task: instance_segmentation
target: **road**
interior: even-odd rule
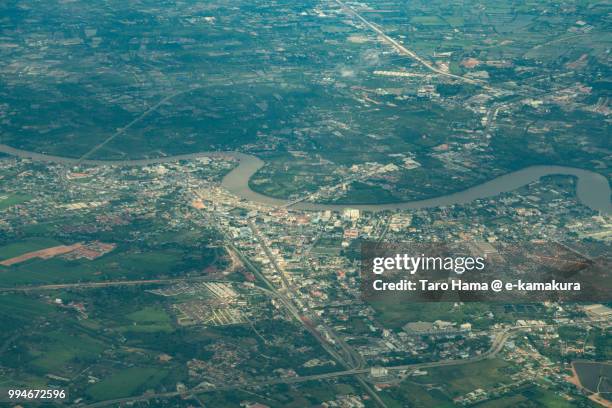
[[[221,386],[203,387],[195,387],[182,393],[177,392],[173,392],[153,394],[147,394],[139,396],[103,401],[85,406],[95,408],[147,400],[155,398],[167,398],[198,393],[218,391],[226,391],[235,389],[270,386],[280,384],[294,384],[303,382],[323,380],[349,376],[358,376],[358,378],[369,373],[370,368],[355,368],[345,370],[308,376],[290,377],[251,382],[247,384],[228,384]],[[520,327],[512,327],[504,330],[497,333],[488,351],[479,356],[471,358],[458,360],[447,360],[435,362],[419,363],[386,367],[388,371],[411,371],[419,369],[442,367],[469,364],[495,357],[500,352],[508,338],[517,331],[533,328],[534,326],[522,326]]]
[[[334,0],[346,13],[355,17],[376,33],[386,42],[395,48],[400,54],[412,58],[431,71],[439,75],[455,79],[463,82],[480,86],[488,90],[496,90],[480,81],[453,74],[439,69],[423,58],[418,55],[413,51],[408,49],[402,44],[385,34],[384,31],[377,26],[366,19],[352,7],[339,0]]]
[[[138,123],[157,110],[160,106],[179,95],[190,92],[194,90],[199,89],[199,87],[192,87],[186,90],[178,91],[172,94],[165,97],[144,112],[136,118],[123,127],[118,129],[115,133],[111,135],[107,138],[101,143],[95,146],[84,154],[77,160],[77,164],[81,163],[97,151],[103,147],[117,137],[123,134],[133,126]]]
[[[302,319],[306,318],[306,325],[309,321],[313,327],[322,327],[328,335],[342,350],[347,363],[353,367],[359,367],[364,366],[365,362],[359,353],[355,352],[343,339],[336,335],[334,331],[328,326],[312,315],[302,315]],[[273,266],[275,270],[281,277],[283,284],[283,288],[289,294],[289,298],[297,298],[298,295],[293,286],[287,277],[285,271],[280,268],[276,258],[271,251],[268,246],[265,239],[253,222],[249,222],[249,225],[255,237],[263,249],[270,262]]]
[[[89,282],[57,284],[35,285],[27,286],[5,287],[0,287],[0,293],[5,292],[25,292],[45,290],[75,289],[98,288],[120,286],[130,286],[156,284],[169,284],[183,282],[189,282],[207,280],[211,280],[206,277],[188,277],[186,278],[173,278],[163,279],[111,281]]]
[[[342,188],[343,185],[348,185],[356,181],[365,180],[375,175],[381,171],[377,170],[371,172],[355,176],[351,176],[346,179],[331,186],[324,186],[320,187],[317,191],[311,193],[307,193],[303,196],[292,200],[282,205],[281,208],[289,208],[294,206],[302,202],[307,201],[313,201],[319,197],[319,195],[323,193],[328,194]]]
[[[343,341],[334,334],[332,330],[317,322],[310,316],[303,315],[296,306],[292,299],[277,289],[257,267],[251,263],[249,259],[232,243],[232,238],[214,217],[209,223],[216,225],[218,230],[222,233],[227,244],[240,258],[243,262],[269,289],[291,315],[295,319],[320,343],[321,347],[337,361],[342,366],[350,370],[355,368],[359,363],[359,359],[356,359],[355,354]],[[357,375],[356,379],[365,391],[371,396],[378,406],[386,408],[386,405],[371,386],[361,375]],[[323,326],[326,331],[329,335],[340,347],[346,356],[341,355],[331,343],[326,340],[316,327]],[[277,262],[269,250],[266,253],[270,258],[273,265]],[[286,289],[290,294],[291,285],[286,281]],[[259,242],[265,244],[262,237],[259,237]],[[281,279],[285,276],[281,272]],[[294,294],[290,295],[295,298]]]
[[[249,227],[268,258],[276,273],[281,277],[281,281],[284,289],[287,289],[291,285],[284,270],[279,266],[275,256],[272,253],[263,236],[260,232],[255,223],[250,220],[248,222]]]

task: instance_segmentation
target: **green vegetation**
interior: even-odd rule
[[[595,356],[597,360],[601,360],[608,361],[612,359],[612,339],[610,335],[609,331],[597,329],[594,329],[589,335],[587,344],[592,345],[595,349]]]
[[[368,203],[375,204],[395,202],[398,201],[397,197],[393,195],[391,191],[382,188],[382,187],[359,182],[354,182],[349,185],[349,190],[346,195],[337,200],[332,201],[337,204],[344,203],[362,203],[366,204]]]
[[[390,408],[400,408],[405,407],[407,403],[416,408],[428,408],[432,407],[441,408],[449,408],[455,406],[450,399],[437,389],[429,390],[424,387],[409,380],[405,380],[400,386],[382,394],[382,398]]]
[[[75,260],[69,260],[58,257],[47,259],[41,259],[37,258],[7,267],[0,266],[0,286],[32,284],[122,279],[150,279],[162,276],[171,276],[193,268],[203,269],[217,262],[217,258],[205,256],[197,257],[187,248],[152,248],[144,251],[130,246],[118,248],[106,255],[94,260],[83,258]],[[61,244],[55,240],[34,238],[21,243],[11,244],[0,248],[0,257],[7,258],[27,252]]]
[[[132,367],[115,372],[111,374],[106,378],[87,389],[87,393],[95,400],[103,400],[124,397],[132,395],[137,395],[143,392],[148,388],[155,388],[164,378],[168,374],[163,370],[152,367]]]
[[[499,398],[494,399],[475,405],[478,408],[513,408],[519,406],[537,406],[545,408],[569,408],[577,406],[550,390],[535,386],[527,386],[503,396]]]
[[[252,393],[247,391],[237,390],[229,392],[220,392],[204,393],[197,396],[205,403],[215,407],[224,408],[231,408],[235,407],[244,401],[258,402],[274,408],[299,408],[307,406],[315,406],[319,405],[323,402],[335,400],[338,396],[351,395],[357,394],[359,389],[357,385],[345,382],[338,383],[316,382],[313,381],[297,384],[291,387],[285,384],[267,387],[263,393]]]
[[[26,253],[43,249],[63,244],[54,239],[33,237],[26,240],[11,243],[0,247],[0,260],[4,260],[25,254]],[[1,269],[6,267],[0,266]]]
[[[410,22],[413,24],[428,26],[435,26],[444,25],[446,24],[440,17],[436,16],[415,16],[410,19]],[[456,22],[459,20],[455,20]]]
[[[461,323],[465,321],[472,321],[475,319],[482,318],[484,314],[490,310],[490,305],[483,303],[466,303],[456,308],[453,303],[444,302],[418,303],[401,301],[397,297],[391,296],[387,296],[384,301],[369,301],[370,305],[376,310],[378,320],[382,323],[384,327],[399,329],[407,323],[415,321],[428,321],[443,320]]]
[[[87,362],[91,362],[96,361],[99,353],[103,351],[104,347],[102,342],[95,340],[86,335],[74,335],[75,333],[57,331],[46,334],[44,338],[40,343],[40,349],[30,349],[29,353],[35,357],[30,364],[36,368],[42,374],[51,373],[60,375],[74,373],[71,367],[78,366]]]
[[[160,331],[169,332],[173,331],[173,329],[170,316],[162,309],[153,307],[147,307],[138,311],[128,314],[127,318],[133,322],[133,324],[124,328],[125,331],[146,332],[155,332]]]
[[[33,197],[25,194],[12,194],[8,196],[4,196],[0,192],[0,210],[11,207],[15,205],[23,203],[29,201]]]
[[[248,182],[252,190],[275,197],[296,199],[315,192],[318,202],[342,204],[380,204],[444,196],[531,165],[562,165],[591,170],[610,180],[611,4],[598,0],[392,0],[365,2],[239,0],[114,2],[9,0],[0,3],[0,150],[24,149],[19,159],[0,154],[0,261],[44,248],[83,242],[102,249],[28,260],[0,270],[0,386],[68,388],[72,404],[85,406],[110,399],[145,395],[147,401],[126,401],[126,405],[177,408],[191,406],[236,407],[258,402],[273,408],[358,405],[341,400],[354,397],[370,408],[377,404],[360,382],[371,367],[437,362],[425,372],[389,370],[389,378],[366,378],[387,383],[376,392],[390,408],[455,406],[457,399],[483,388],[491,399],[466,403],[481,408],[590,406],[582,394],[563,378],[561,368],[578,356],[598,362],[588,381],[599,383],[601,362],[612,360],[612,338],[602,323],[586,319],[580,306],[563,303],[517,304],[464,302],[414,303],[393,292],[372,302],[359,298],[360,244],[366,239],[394,242],[532,241],[551,238],[582,249],[606,236],[609,219],[576,201],[578,183],[574,177],[550,176],[511,192],[469,203],[403,211],[360,212],[359,217],[258,207],[228,195],[218,183],[238,163],[238,153],[136,163],[131,159],[156,158],[206,151],[249,153],[266,162]],[[415,336],[402,332],[405,323],[437,320],[472,324],[472,330]],[[547,327],[512,334],[491,359],[478,359],[502,329],[520,320],[543,319]],[[551,267],[562,258],[552,253],[528,259]],[[591,255],[597,264],[610,249],[604,241]],[[338,372],[319,382],[282,381]],[[83,158],[117,160],[112,166],[72,159]],[[31,152],[59,155],[50,163]],[[214,391],[192,396],[204,382]],[[283,269],[291,283],[281,282],[275,266]],[[353,368],[363,369],[363,377],[345,374]],[[206,289],[212,283],[228,284],[227,288]]]
[[[415,378],[415,382],[422,384],[429,384],[433,383],[441,385],[448,393],[451,398],[463,395],[478,388],[487,389],[504,383],[509,384],[511,380],[508,375],[507,371],[509,364],[499,359],[491,359],[469,364],[428,369],[428,375]]]
[[[53,314],[53,308],[50,304],[38,301],[34,299],[18,294],[2,293],[0,296],[0,314],[6,317],[18,317],[24,319],[24,320],[31,319],[41,316],[49,316]]]
[[[562,340],[568,342],[587,339],[587,330],[581,327],[573,326],[563,326],[558,328],[558,334]]]
[[[509,384],[511,381],[507,373],[510,367],[507,363],[499,359],[492,359],[464,365],[434,368],[426,370],[428,374],[424,376],[410,377],[404,380],[400,385],[382,394],[383,397],[390,407],[405,407],[407,402],[412,406],[421,408],[438,407],[454,407],[453,399],[466,394],[479,388],[487,390],[504,383]]]

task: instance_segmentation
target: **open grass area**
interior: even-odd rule
[[[528,404],[545,408],[569,408],[577,406],[554,392],[546,389],[534,386],[531,386],[526,389],[523,389],[518,392],[502,396],[502,397],[484,402],[475,406],[477,408],[513,408],[521,405],[520,404]]]
[[[41,348],[30,348],[30,354],[37,357],[30,364],[45,373],[71,375],[76,373],[81,367],[85,360],[90,359],[94,359],[105,349],[101,342],[83,334],[65,331],[55,331],[45,335],[44,340],[37,344]]]
[[[510,365],[502,360],[498,359],[491,359],[463,365],[434,368],[428,370],[428,376],[417,377],[416,381],[422,384],[439,384],[447,390],[452,398],[465,394],[479,388],[487,389],[495,386],[501,383],[510,383],[511,379],[503,370]]]
[[[425,387],[413,383],[409,381],[405,381],[400,386],[385,393],[382,393],[381,396],[389,408],[404,408],[408,402],[410,407],[419,408],[427,408],[431,407],[442,408],[450,408],[455,406],[449,398],[444,395],[438,390],[426,390]]]
[[[300,384],[291,388],[284,384],[270,387],[269,392],[265,394],[261,393],[256,394],[251,392],[237,389],[225,392],[215,392],[205,393],[198,396],[207,406],[223,408],[231,408],[240,406],[241,402],[246,400],[263,404],[272,408],[297,408],[317,406],[323,402],[328,401],[332,401],[340,395],[352,395],[357,394],[359,389],[348,383],[344,383],[332,384],[324,382],[313,381]]]
[[[422,303],[406,302],[391,295],[383,301],[371,301],[370,303],[377,313],[377,317],[386,328],[390,328],[399,329],[407,323],[417,321],[426,321],[445,320],[459,323],[471,316],[481,316],[489,310],[489,305],[481,303],[474,303],[464,304],[459,307],[454,307],[454,303],[447,302],[433,303]]]
[[[181,260],[182,253],[178,251],[165,250],[167,251],[145,252],[141,253],[113,254],[106,258],[97,260],[92,263],[97,264],[102,264],[106,265],[115,262],[117,262],[120,269],[145,272],[148,274],[155,274],[168,272],[175,265]]]
[[[146,252],[133,252],[129,249],[123,250],[119,249],[92,261],[87,259],[69,260],[58,257],[47,259],[36,258],[8,267],[0,266],[0,286],[7,286],[33,284],[43,284],[102,280],[119,279],[150,279],[164,274],[168,274],[180,267],[184,254],[177,250],[165,250]],[[0,259],[13,257],[23,253],[62,244],[53,240],[35,238],[21,243],[11,244],[0,248]]]
[[[500,359],[492,359],[463,365],[433,368],[427,370],[428,374],[420,377],[408,378],[397,387],[381,394],[388,406],[400,408],[405,406],[426,408],[433,407],[439,408],[456,406],[453,403],[453,398],[464,395],[476,389],[481,388],[487,390],[495,387],[502,383],[507,384],[511,382],[508,372],[511,368],[508,363]],[[568,403],[554,393],[534,386],[526,388],[511,394],[507,394],[497,399],[484,402],[476,406],[489,408],[506,407],[514,407],[521,402],[532,401],[538,401],[538,406],[567,408],[563,403]]]
[[[32,196],[25,194],[11,194],[6,196],[0,193],[0,210],[11,207],[15,205],[23,203],[30,200]]]
[[[20,294],[14,294],[7,293],[3,294],[0,294],[0,316],[14,317],[17,316],[20,318],[30,320],[40,316],[52,316],[54,309],[52,305],[38,301]]]
[[[166,371],[160,369],[148,367],[132,367],[117,372],[111,375],[87,389],[87,394],[95,400],[101,400],[124,397],[141,393],[150,388],[155,388],[163,379],[167,375]]]
[[[497,399],[486,401],[480,404],[477,404],[476,407],[481,408],[513,408],[519,406],[519,404],[527,402],[527,399],[523,395],[519,394],[514,394],[516,395],[505,396]]]
[[[336,255],[340,252],[341,244],[343,239],[339,237],[337,238],[321,238],[317,240],[312,250],[314,253],[321,254],[329,255],[331,256]]]
[[[411,24],[416,24],[429,26],[446,25],[446,24],[440,17],[436,16],[415,16],[410,19]]]
[[[0,273],[0,285],[5,286],[29,284],[40,284],[64,282],[76,282],[86,280],[91,280],[95,271],[91,270],[87,264],[88,260],[69,261],[59,258],[54,258],[45,260],[36,258],[19,264],[15,265]]]
[[[47,238],[29,238],[29,239],[22,241],[11,243],[4,246],[0,246],[0,260],[3,260],[11,258],[30,252],[35,251],[54,246],[63,245],[59,241]],[[2,265],[0,268],[4,268]]]
[[[324,200],[336,203],[353,203],[376,204],[395,202],[397,202],[398,198],[393,196],[391,192],[378,186],[372,186],[368,184],[359,182],[354,182],[350,184],[350,188],[346,195],[341,197],[340,199]]]
[[[541,388],[533,388],[529,390],[529,391],[522,393],[532,401],[535,401],[540,404],[544,407],[549,408],[571,408],[575,406],[575,405],[566,400],[554,392],[553,391]]]
[[[464,18],[461,16],[448,16],[444,18],[446,22],[447,22],[454,27],[459,27],[464,25]]]
[[[4,293],[0,295],[0,328],[0,344],[9,347],[12,343],[28,333],[30,328],[40,323],[41,318],[55,319],[57,316],[57,310],[52,305],[37,300],[22,294],[16,294]],[[16,365],[20,365],[19,358],[16,354],[3,354],[3,365],[6,365],[7,360],[13,360]]]
[[[119,329],[123,331],[144,332],[158,332],[156,331],[170,332],[174,330],[171,323],[171,317],[163,309],[155,307],[145,307],[144,309],[128,314],[127,318],[132,321],[132,325],[122,327]]]

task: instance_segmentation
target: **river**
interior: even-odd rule
[[[493,197],[503,193],[513,191],[548,175],[566,175],[575,176],[577,180],[577,196],[581,203],[594,210],[612,216],[611,190],[607,178],[599,173],[571,167],[542,165],[527,167],[498,177],[462,191],[429,199],[387,204],[323,204],[304,202],[294,204],[291,208],[303,210],[341,210],[345,208],[352,208],[370,211],[375,211],[428,208],[468,203],[478,199]],[[83,160],[82,164],[99,165],[138,166],[192,159],[202,157],[231,157],[239,161],[239,165],[226,175],[222,181],[222,186],[237,196],[247,200],[273,206],[284,206],[289,201],[263,195],[250,189],[249,180],[265,163],[257,157],[243,153],[230,151],[231,152],[204,152],[148,159],[126,160]],[[0,152],[32,160],[68,164],[79,164],[79,159],[42,154],[13,148],[9,146],[0,144]]]

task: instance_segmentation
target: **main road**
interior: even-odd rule
[[[307,376],[289,377],[249,382],[249,383],[228,384],[220,386],[197,386],[186,391],[182,392],[174,392],[151,394],[146,394],[135,397],[131,397],[109,400],[81,406],[96,408],[133,402],[150,400],[154,398],[168,398],[193,394],[238,389],[270,386],[280,384],[294,384],[304,382],[330,379],[351,376],[362,376],[370,373],[370,368],[354,368],[340,371]],[[478,356],[466,359],[452,360],[446,360],[434,362],[420,363],[384,367],[389,371],[412,371],[421,369],[462,365],[469,364],[488,359],[493,358],[499,353],[510,336],[518,331],[530,329],[536,326],[522,326],[508,328],[497,333],[488,351]]]
[[[479,85],[488,90],[495,90],[481,81],[480,81],[447,72],[436,67],[413,51],[408,49],[403,45],[389,36],[379,27],[368,20],[356,11],[354,8],[339,0],[334,0],[346,13],[355,17],[358,19],[369,28],[378,34],[383,40],[394,48],[401,54],[415,60],[428,69],[436,74],[464,82],[476,85]]]

